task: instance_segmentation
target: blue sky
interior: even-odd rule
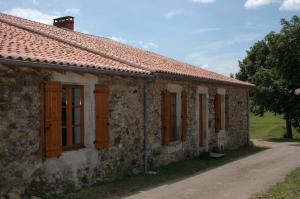
[[[77,31],[108,37],[132,45],[189,63],[201,67],[227,75],[238,71],[238,60],[242,59],[253,42],[262,38],[271,31],[277,31],[281,28],[279,23],[281,18],[289,19],[294,15],[300,15],[300,0],[150,0],[45,0],[0,0],[0,11],[45,23],[51,24],[54,17],[69,15],[75,16],[75,26]]]

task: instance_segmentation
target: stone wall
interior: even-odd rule
[[[23,193],[24,191],[31,192],[51,193],[64,191],[95,183],[97,181],[109,181],[127,175],[137,174],[143,171],[144,144],[143,129],[143,81],[137,79],[129,78],[75,74],[70,72],[60,73],[51,71],[42,73],[35,70],[18,68],[13,70],[5,66],[0,66],[0,179],[0,195],[9,192]],[[42,160],[42,149],[40,136],[42,119],[41,110],[41,85],[44,80],[57,81],[64,83],[80,84],[84,86],[85,108],[84,118],[85,124],[85,148],[77,150],[63,152],[59,158],[52,158],[45,161]],[[109,84],[109,118],[110,148],[99,151],[94,148],[95,133],[94,88],[96,84]]]
[[[154,169],[160,165],[164,165],[176,161],[184,159],[197,157],[200,151],[205,150],[205,147],[200,147],[198,143],[199,137],[197,125],[198,121],[196,112],[198,109],[196,105],[198,99],[196,96],[197,87],[208,88],[208,130],[209,150],[213,150],[213,147],[217,147],[217,135],[215,132],[215,112],[214,103],[218,88],[222,88],[225,89],[226,93],[229,97],[229,127],[226,133],[226,149],[235,149],[248,143],[248,103],[247,99],[248,91],[242,88],[211,84],[195,84],[187,82],[169,81],[158,81],[154,84],[150,85],[149,92],[150,94],[148,112],[150,116],[149,123],[150,132],[149,135],[150,151],[151,157],[149,161],[152,169]],[[162,93],[163,89],[167,89],[169,84],[175,84],[179,85],[188,92],[188,135],[186,141],[176,141],[166,146],[162,145],[161,131],[162,127],[161,113]]]
[[[48,77],[33,70],[16,68],[17,70],[8,68],[0,65],[0,147],[0,195],[8,191],[23,192],[26,184],[27,184],[32,173],[41,163],[40,137],[41,107],[40,99],[41,95],[41,82]]]
[[[186,158],[191,158],[197,156],[198,150],[197,139],[195,139],[197,135],[196,131],[195,112],[196,86],[189,84],[177,82],[163,81],[158,81],[155,83],[150,85],[149,90],[149,105],[148,109],[149,117],[149,121],[148,125],[149,129],[149,134],[150,152],[151,156],[150,160],[150,164],[153,169],[158,166],[166,164]],[[181,140],[173,142],[166,146],[162,146],[162,121],[161,117],[162,91],[168,88],[169,83],[170,84],[180,85],[182,89],[186,90],[188,94],[188,130],[186,142],[182,142]]]
[[[144,155],[143,116],[143,82],[140,80],[129,78],[102,76],[96,76],[87,74],[81,75],[69,72],[63,74],[51,72],[51,80],[69,84],[79,84],[84,86],[84,103],[85,111],[84,115],[85,127],[85,148],[77,150],[63,152],[62,156],[58,158],[53,158],[45,161],[35,173],[30,188],[30,192],[41,192],[46,193],[55,191],[60,192],[70,189],[75,189],[101,181],[110,181],[128,175],[136,174],[142,172],[144,163],[143,159]],[[94,92],[95,84],[104,84],[109,85],[109,148],[104,150],[97,150],[94,145],[95,137],[95,109]]]
[[[70,72],[60,73],[52,71],[40,72],[36,70],[17,68],[18,71],[0,65],[0,191],[0,195],[9,192],[23,192],[26,186],[26,192],[40,192],[47,193],[60,192],[92,184],[98,181],[110,181],[117,178],[142,172],[144,167],[143,96],[143,88],[145,81],[139,78],[135,78],[85,74],[78,74]],[[209,116],[208,127],[210,136],[209,143],[210,150],[216,144],[216,135],[214,131],[214,98],[218,87],[225,88],[230,97],[230,106],[229,110],[230,118],[229,129],[227,133],[227,148],[236,148],[247,143],[248,135],[248,120],[247,89],[209,84],[199,84],[188,82],[158,80],[149,86],[149,104],[147,111],[149,118],[148,124],[150,156],[149,161],[151,170],[174,161],[197,157],[201,149],[198,144],[198,136],[196,111],[198,86],[208,87]],[[51,158],[43,162],[42,158],[40,137],[42,117],[41,112],[41,85],[44,80],[58,81],[68,84],[72,83],[84,85],[84,106],[85,110],[84,117],[85,128],[84,140],[85,148],[71,151],[66,151],[58,158]],[[186,142],[179,140],[167,146],[162,146],[162,126],[161,113],[162,91],[169,88],[171,84],[186,90],[188,94],[188,130]],[[95,132],[95,109],[94,92],[95,84],[109,84],[109,127],[110,145],[108,149],[99,151],[94,148]]]
[[[227,134],[227,148],[230,149],[234,149],[244,145],[248,144],[249,134],[249,113],[248,108],[249,110],[248,98],[248,94],[244,89],[238,88],[232,88],[232,87],[227,89],[227,92],[229,96],[229,122]]]

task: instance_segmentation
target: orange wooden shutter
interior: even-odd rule
[[[215,132],[218,133],[221,128],[221,96],[217,94],[215,97]]]
[[[96,127],[96,141],[95,143],[98,150],[108,148],[109,144],[109,131],[108,124],[109,126],[108,119],[109,109],[108,111],[109,103],[108,99],[109,95],[109,91],[107,86],[103,85],[96,85],[95,88],[95,97]]]
[[[166,145],[170,143],[171,139],[171,93],[166,90],[162,92],[162,128],[163,126],[162,133],[162,141],[163,145]]]
[[[229,97],[230,96],[226,95],[225,100],[225,129],[228,130],[229,124]]]
[[[181,95],[182,111],[181,109],[182,113],[182,140],[185,141],[187,136],[188,121],[188,117],[187,102],[187,93],[186,91],[182,91]]]
[[[44,152],[45,158],[58,157],[61,155],[62,151],[62,146],[61,123],[61,96],[62,88],[61,83],[57,82],[50,82],[48,81],[44,83],[44,139]]]

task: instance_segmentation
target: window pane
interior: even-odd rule
[[[81,95],[80,90],[79,88],[72,88],[72,101],[73,99],[72,105],[74,106],[81,105],[81,98],[80,93]]]
[[[66,146],[67,144],[67,129],[66,128],[62,128],[62,146]]]
[[[62,116],[61,114],[62,118],[62,126],[66,126],[67,115],[66,108],[62,108]]]
[[[81,142],[80,131],[80,127],[73,127],[73,144],[80,144]]]
[[[75,108],[72,108],[72,125],[80,125],[81,123],[81,108],[79,107]]]
[[[67,102],[67,92],[66,88],[63,88],[62,91],[62,106],[66,106]]]

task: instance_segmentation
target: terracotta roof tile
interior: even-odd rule
[[[70,64],[85,65],[97,67],[101,66],[105,68],[144,73],[154,73],[156,72],[174,74],[205,79],[209,80],[226,82],[248,86],[254,85],[244,82],[216,73],[209,71],[169,58],[147,51],[137,48],[106,38],[63,29],[57,27],[36,22],[0,13],[0,21],[6,23],[1,23],[0,54],[19,56],[23,58],[28,57],[28,58],[37,57],[41,60],[48,61],[52,60],[56,62],[65,62]]]

